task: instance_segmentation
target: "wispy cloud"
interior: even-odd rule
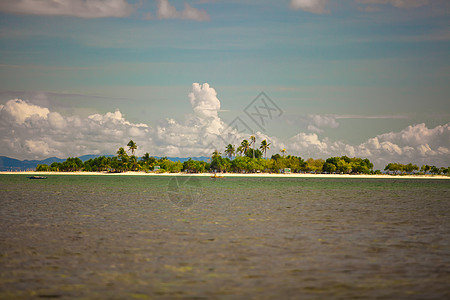
[[[369,4],[373,5],[375,4],[379,5],[380,4],[384,4],[391,5],[398,8],[411,8],[420,7],[429,4],[430,0],[356,0],[356,2],[363,4]]]
[[[340,124],[339,124],[338,120],[341,119],[406,119],[409,117],[402,115],[361,115],[347,114],[343,115],[327,114],[323,115],[315,114],[310,114],[304,118],[295,117],[297,120],[306,125],[307,130],[312,132],[319,133],[323,133],[325,128],[338,128]]]
[[[81,18],[85,18],[128,17],[141,5],[141,1],[136,4],[131,4],[124,0],[57,0],[2,0],[0,3],[0,12],[12,14],[27,15],[65,16],[71,16]],[[156,0],[158,8],[157,14],[157,18],[162,19],[180,19],[200,21],[210,21],[210,16],[206,11],[195,8],[187,3],[184,4],[184,9],[180,12],[167,0]],[[152,12],[146,12],[143,18],[149,20],[154,18]],[[206,3],[206,1],[198,3]]]
[[[346,115],[332,115],[336,118],[334,119],[408,119],[408,117],[403,115],[353,115],[350,114]]]
[[[448,7],[448,0],[355,0],[349,5],[357,5],[360,11],[373,12],[379,12],[383,10],[383,8],[390,7],[394,7],[400,9],[411,9],[434,5],[434,6],[442,8]],[[290,5],[291,9],[296,10],[301,10],[312,13],[319,14],[329,13],[330,11],[327,7],[329,0],[291,0]],[[348,4],[344,3],[341,7],[344,7]]]
[[[2,0],[0,3],[0,11],[6,13],[18,14],[35,15],[66,16],[72,16],[82,18],[94,18],[117,17],[128,17],[135,9],[135,7],[124,0],[110,0],[108,1],[98,0],[26,0]]]
[[[323,128],[337,128],[340,124],[336,121],[336,117],[329,115],[320,115],[314,114],[316,115],[308,115],[307,120],[309,124],[308,123],[307,130],[319,133],[323,132]]]
[[[186,3],[184,5],[184,10],[178,12],[174,5],[170,4],[168,0],[157,0],[158,10],[157,15],[159,19],[182,19],[200,21],[209,21],[210,17],[206,11],[195,8]]]

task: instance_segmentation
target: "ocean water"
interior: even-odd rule
[[[0,299],[56,298],[157,299],[450,299],[450,180],[384,179],[253,178],[223,178],[124,176],[63,176],[51,175],[45,180],[31,180],[22,175],[0,175]]]

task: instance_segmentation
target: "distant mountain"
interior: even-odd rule
[[[53,157],[42,160],[23,160],[23,161],[3,156],[0,156],[0,171],[19,171],[34,170],[38,164],[48,164],[48,165],[54,162],[62,162],[66,160],[55,157]]]
[[[0,156],[0,171],[19,171],[34,170],[38,164],[45,164],[49,165],[54,162],[63,162],[67,159],[56,158],[58,157],[53,157],[42,160],[19,160],[11,158],[4,156]],[[112,157],[115,155],[84,155],[79,157],[83,162],[87,160],[95,158],[101,156]],[[190,158],[170,157],[166,158],[172,161],[179,161],[183,163]],[[210,158],[202,156],[203,157],[192,157],[193,160],[206,161]],[[158,159],[160,159],[163,157],[154,156]]]

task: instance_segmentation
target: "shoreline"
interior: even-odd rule
[[[250,178],[254,177],[258,178],[364,178],[411,179],[450,179],[450,176],[438,175],[389,175],[385,174],[379,175],[369,175],[363,174],[359,175],[355,174],[321,174],[299,173],[280,174],[274,173],[220,173],[220,176],[227,177],[245,177]],[[215,173],[194,173],[190,174],[186,173],[161,173],[129,172],[118,173],[96,172],[47,172],[25,171],[0,171],[0,175],[36,175],[34,176],[43,175],[82,175],[91,176],[95,175],[106,176],[179,176],[188,177],[192,176],[199,177],[211,177]]]

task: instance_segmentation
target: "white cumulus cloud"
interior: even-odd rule
[[[332,156],[340,156],[344,155],[368,158],[374,162],[377,168],[381,168],[390,162],[425,164],[433,164],[441,166],[450,166],[450,123],[432,128],[428,128],[424,123],[416,125],[412,125],[399,132],[392,132],[381,134],[369,139],[365,142],[358,145],[350,145],[340,141],[332,141],[328,138],[320,139],[316,133],[300,133],[291,138],[287,146],[291,151],[291,153],[305,157],[319,157],[326,158]]]
[[[15,153],[18,158],[45,158],[51,156],[63,157],[84,155],[85,154],[114,153],[117,147],[125,145],[130,138],[140,138],[143,144],[150,144],[152,139],[149,135],[150,129],[146,124],[135,124],[126,120],[119,110],[102,115],[95,114],[83,119],[78,116],[65,117],[58,113],[20,99],[13,99],[0,106],[0,141],[2,145],[2,155]]]
[[[338,141],[332,141],[327,138],[320,139],[316,133],[304,133],[302,132],[289,139],[286,146],[288,150],[291,149],[289,152],[294,155],[298,155],[305,158],[313,157],[314,158],[326,158],[332,156],[338,156],[346,154],[346,146],[348,149],[348,145]]]
[[[167,149],[174,153],[191,153],[191,155],[198,155],[208,151],[208,145],[213,144],[218,146],[222,144],[220,137],[227,125],[222,121],[218,115],[221,105],[216,92],[208,83],[201,84],[193,82],[191,91],[188,95],[194,114],[187,114],[184,122],[180,123],[173,119],[169,118],[158,122],[158,124],[155,129],[154,136],[155,146],[161,150]]]
[[[2,117],[8,117],[12,118],[15,122],[19,124],[23,124],[26,120],[34,116],[41,118],[47,119],[47,117],[50,112],[47,108],[43,108],[26,102],[20,99],[13,99],[8,101],[5,105],[0,105],[0,112],[2,115]]]
[[[292,9],[297,10],[301,10],[306,11],[311,13],[322,14],[327,12],[325,7],[328,2],[328,0],[291,0],[290,4]]]
[[[322,138],[316,133],[324,128],[334,128],[338,126],[335,116],[311,115],[307,117],[311,125],[318,128],[315,132],[300,132],[291,138],[283,139],[261,133],[240,132],[223,122],[219,115],[221,104],[215,89],[208,84],[194,83],[187,97],[192,107],[192,111],[186,114],[184,121],[180,121],[170,118],[155,121],[153,127],[147,124],[130,122],[119,110],[102,114],[93,114],[85,118],[76,115],[64,116],[47,108],[19,99],[13,99],[0,106],[0,154],[21,159],[40,159],[55,156],[63,158],[88,154],[114,154],[119,147],[124,147],[131,138],[138,144],[137,156],[149,151],[150,155],[190,157],[188,156],[210,155],[215,148],[222,152],[226,144],[231,143],[238,146],[243,139],[249,140],[250,135],[255,135],[258,142],[266,138],[271,145],[268,157],[286,147],[288,154],[309,158],[325,158],[344,155],[368,158],[375,164],[376,168],[383,168],[389,162],[424,164],[433,164],[439,166],[450,166],[450,123],[430,128],[423,124],[412,125],[398,132],[390,132],[377,135],[358,145],[353,145],[340,141],[335,141],[327,137]]]
[[[188,97],[192,107],[192,114],[187,114],[183,123],[170,118],[157,121],[154,128],[142,123],[133,123],[127,120],[120,110],[103,114],[93,114],[84,119],[78,116],[64,116],[47,108],[19,99],[10,100],[0,107],[0,141],[3,145],[0,155],[7,155],[22,159],[29,158],[45,158],[49,156],[67,157],[88,154],[113,154],[120,146],[124,146],[132,138],[139,146],[137,153],[138,155],[148,151],[155,155],[194,155],[203,154],[210,144],[218,145],[221,141],[220,134],[227,125],[219,117],[220,103],[215,90],[206,83],[202,84],[194,83]]]
[[[189,95],[190,102],[194,111],[196,115],[202,118],[218,118],[218,112],[220,109],[220,102],[217,96],[215,89],[211,88],[207,82],[202,85],[198,83],[193,83],[192,87],[192,91]]]
[[[0,11],[5,13],[39,15],[50,15],[55,16],[59,15],[72,16],[82,18],[93,18],[116,17],[127,17],[135,10],[134,6],[128,3],[124,0],[51,0],[2,0],[0,3]]]
[[[423,123],[415,125],[412,125],[399,132],[392,132],[379,135],[358,146],[358,154],[367,156],[373,159],[380,164],[386,164],[390,162],[394,162],[407,163],[411,162],[419,164],[430,164],[431,161],[438,165],[445,166],[450,165],[450,158],[448,154],[450,151],[450,123],[443,125],[436,126],[435,128],[429,128]]]
[[[307,130],[319,133],[323,132],[323,128],[336,128],[340,125],[339,124],[336,120],[336,116],[322,115],[308,115],[307,120],[309,124],[308,125]]]

